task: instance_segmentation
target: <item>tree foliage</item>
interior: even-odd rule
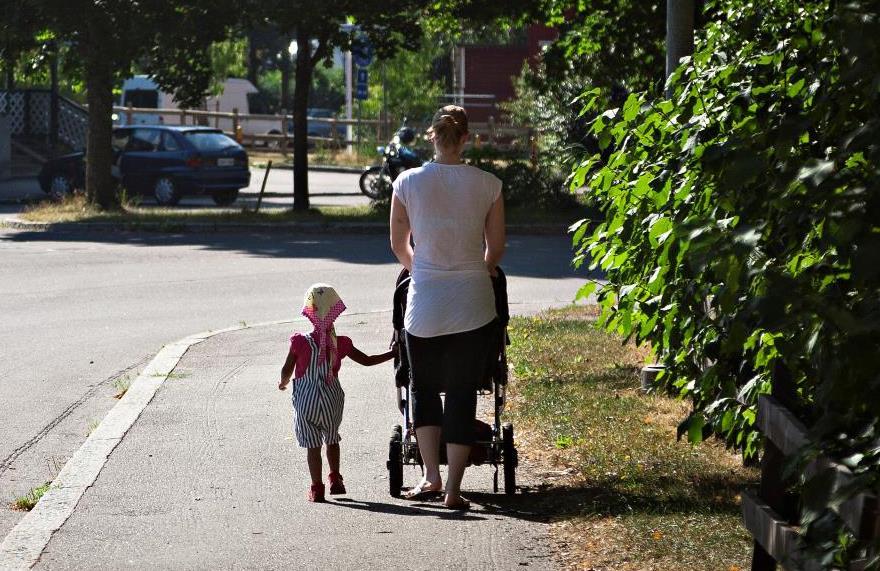
[[[668,101],[651,92],[632,93],[620,106],[598,115],[590,127],[604,154],[585,154],[573,174],[573,187],[586,184],[606,218],[593,228],[582,220],[573,237],[580,248],[577,260],[605,270],[608,282],[598,290],[602,324],[626,337],[651,344],[667,369],[660,382],[665,389],[693,401],[694,411],[680,428],[694,442],[712,433],[749,455],[755,454],[759,438],[754,426],[756,398],[784,382],[793,384],[792,402],[796,413],[810,425],[816,449],[804,451],[804,459],[821,453],[847,464],[857,475],[855,487],[833,493],[828,478],[800,475],[811,497],[837,498],[880,486],[880,372],[880,134],[880,90],[880,8],[872,1],[778,0],[767,3],[718,3],[700,36],[694,56],[685,60],[670,80],[674,95]],[[802,514],[807,540],[828,565],[846,555],[837,548],[840,527],[831,512],[806,503]],[[603,99],[595,89],[584,96],[584,114],[597,112]],[[850,541],[848,554],[865,547]],[[590,282],[580,293],[585,296],[597,285]]]

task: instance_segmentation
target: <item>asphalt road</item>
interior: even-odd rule
[[[21,514],[6,507],[11,499],[52,478],[114,403],[114,380],[135,374],[164,344],[198,331],[223,328],[243,321],[249,323],[289,318],[297,315],[304,289],[316,280],[336,284],[352,312],[362,313],[388,309],[397,268],[384,236],[219,234],[48,234],[24,231],[0,231],[0,395],[0,539],[16,524]],[[584,280],[570,269],[568,238],[511,236],[504,265],[510,277],[510,297],[514,311],[526,311],[570,301]]]
[[[369,204],[369,199],[360,192],[358,185],[359,174],[310,171],[309,175],[310,189],[310,205],[315,206],[352,206]],[[272,207],[292,207],[293,170],[272,169],[267,180],[263,204]],[[0,202],[40,200],[45,197],[35,178],[29,179],[0,180]],[[251,168],[251,186],[242,190],[238,200],[233,206],[239,208],[246,205],[250,206],[254,204],[260,191],[265,173],[265,169]],[[215,206],[210,197],[194,197],[185,197],[178,206],[182,208],[199,208]],[[142,205],[150,206],[155,203],[151,197],[144,197]]]

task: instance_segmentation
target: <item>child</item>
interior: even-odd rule
[[[292,399],[295,416],[295,433],[299,446],[307,449],[307,460],[312,482],[308,498],[311,502],[324,502],[325,489],[321,475],[322,468],[321,451],[322,443],[326,445],[326,455],[330,470],[328,477],[331,495],[347,493],[339,470],[340,463],[339,432],[344,404],[344,393],[337,376],[343,358],[348,357],[361,365],[370,366],[390,360],[393,356],[393,350],[379,355],[366,355],[354,347],[350,338],[336,335],[333,323],[346,307],[333,288],[325,284],[315,284],[306,292],[302,313],[313,324],[313,331],[306,335],[297,333],[292,336],[290,349],[281,373],[278,389],[284,391],[295,371]]]

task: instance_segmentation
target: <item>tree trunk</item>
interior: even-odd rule
[[[279,65],[281,76],[280,106],[285,112],[289,112],[291,108],[290,103],[290,85],[292,65],[289,53],[285,47],[280,54],[282,58],[281,65]]]
[[[86,193],[88,200],[104,209],[117,209],[119,205],[111,170],[113,155],[111,145],[112,130],[113,82],[112,67],[101,47],[101,26],[93,21],[89,25],[85,55],[87,100],[89,113],[86,158]]]
[[[309,206],[308,173],[308,136],[307,115],[309,90],[312,78],[313,66],[311,55],[311,45],[308,35],[297,29],[296,39],[298,47],[296,61],[293,109],[294,133],[294,202],[293,209],[298,211],[307,210]]]
[[[260,63],[257,51],[257,42],[258,34],[256,30],[252,29],[247,34],[248,43],[247,66],[247,78],[253,85],[258,87],[258,78],[260,66]]]

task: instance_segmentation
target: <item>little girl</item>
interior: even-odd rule
[[[307,461],[312,482],[308,498],[312,502],[324,502],[325,487],[322,481],[321,445],[326,444],[326,455],[330,470],[329,476],[330,494],[345,494],[346,490],[339,469],[340,463],[339,432],[344,406],[344,393],[337,376],[343,359],[347,356],[361,365],[370,366],[390,360],[394,354],[392,350],[379,355],[366,355],[354,347],[349,337],[335,335],[334,321],[347,308],[333,288],[325,284],[315,284],[306,291],[302,313],[313,324],[313,331],[306,335],[297,333],[292,336],[289,353],[282,369],[279,390],[285,390],[295,371],[292,399],[295,419],[295,433],[299,446],[307,449]]]

